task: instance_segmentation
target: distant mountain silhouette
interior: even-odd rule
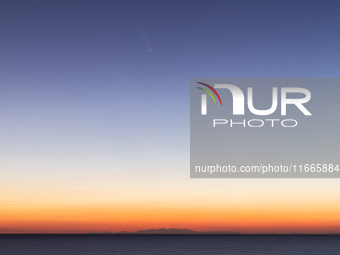
[[[180,229],[172,228],[168,229],[163,228],[159,229],[155,229],[143,230],[139,230],[133,233],[138,234],[191,234],[195,233],[195,232],[189,229]]]
[[[159,229],[156,229],[140,230],[133,232],[127,232],[123,231],[114,233],[117,234],[241,234],[237,232],[225,231],[209,231],[203,232],[199,231],[195,231],[188,229],[181,229],[171,228],[169,229],[163,228]]]

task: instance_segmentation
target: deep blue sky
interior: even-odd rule
[[[187,137],[188,109],[189,81],[190,77],[338,77],[340,29],[340,1],[130,1],[0,1],[0,20],[1,42],[0,47],[1,101],[5,104],[1,111],[18,110],[21,106],[28,111],[29,107],[36,107],[43,111],[52,107],[63,115],[65,109],[77,111],[81,114],[89,114],[94,118],[113,120],[115,124],[125,122],[132,126],[132,116],[143,127],[144,135],[162,130],[168,136]],[[152,127],[146,123],[145,119],[153,121]],[[38,113],[35,108],[31,112]]]

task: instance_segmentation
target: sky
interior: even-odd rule
[[[188,228],[199,231],[225,230],[246,233],[329,233],[340,232],[340,186],[338,179],[190,179],[190,159],[189,94],[190,78],[204,77],[209,78],[237,77],[244,78],[339,77],[340,1],[117,1],[18,1],[0,0],[0,233],[72,233],[132,231],[154,228]]]

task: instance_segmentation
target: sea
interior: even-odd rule
[[[110,255],[114,254],[121,255],[199,255],[203,254],[212,255],[220,255],[224,254],[233,255],[340,255],[340,235],[197,235],[145,235],[127,234],[123,235],[113,234],[44,234],[0,234],[0,254],[7,255]]]

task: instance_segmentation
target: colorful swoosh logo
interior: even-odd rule
[[[220,102],[220,103],[222,107],[222,102],[220,97],[216,90],[214,88],[207,84],[200,82],[196,82],[207,87],[213,91],[214,93],[218,98]],[[207,90],[200,87],[197,87],[197,88],[202,90],[206,92],[206,93],[210,95],[210,96],[213,100],[215,104],[216,105],[217,105],[216,101],[214,97],[211,93],[211,92]]]

